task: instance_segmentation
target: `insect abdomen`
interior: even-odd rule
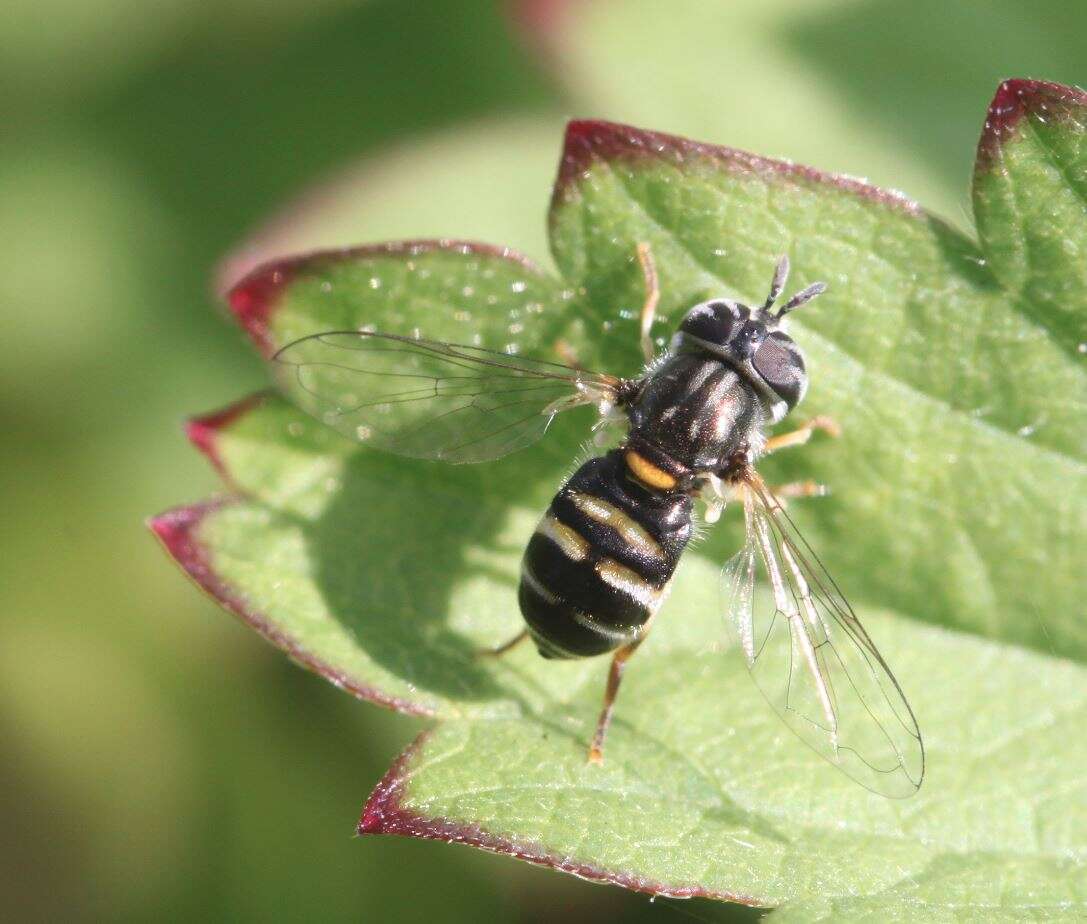
[[[559,491],[530,541],[523,560],[519,596],[520,607],[541,655],[551,658],[579,658],[605,653],[639,639],[659,606],[691,531],[691,502],[689,496],[651,491],[630,478],[619,451],[586,462]]]

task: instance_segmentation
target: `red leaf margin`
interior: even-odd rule
[[[838,191],[917,217],[929,217],[920,205],[901,193],[875,186],[845,175],[830,173],[789,161],[773,159],[729,147],[696,141],[682,137],[601,120],[572,120],[567,126],[559,169],[551,204],[552,221],[557,210],[577,196],[578,183],[596,162],[621,162],[635,167],[640,163],[665,162],[678,167],[689,161],[703,161],[731,173],[754,176],[773,183],[789,182],[832,187]]]
[[[148,523],[167,553],[201,590],[256,631],[297,663],[319,675],[357,698],[406,714],[428,717],[434,716],[434,709],[395,697],[375,688],[359,684],[347,675],[310,654],[295,640],[275,627],[266,616],[250,608],[248,602],[216,572],[207,548],[200,542],[199,529],[207,517],[237,501],[231,498],[222,498],[172,509],[150,519]]]
[[[975,173],[986,171],[1000,164],[1003,145],[1019,134],[1018,128],[1025,116],[1036,115],[1060,119],[1087,115],[1087,92],[1079,88],[1052,82],[1022,78],[1010,78],[1000,84],[989,106],[977,150]]]
[[[275,350],[269,326],[272,313],[289,284],[299,276],[331,264],[374,257],[400,257],[409,258],[436,251],[449,252],[513,261],[527,271],[542,277],[549,275],[532,259],[508,247],[472,241],[445,238],[395,241],[343,248],[322,250],[270,260],[252,269],[230,288],[226,296],[231,310],[264,357],[270,357]]]
[[[237,496],[227,496],[172,509],[149,519],[147,525],[156,536],[165,551],[191,580],[212,599],[244,622],[297,663],[359,699],[405,714],[428,717],[436,714],[432,707],[391,695],[377,688],[363,684],[313,655],[298,641],[275,626],[267,616],[252,608],[247,599],[227,582],[216,570],[210,552],[199,536],[201,525],[210,515],[240,501]],[[222,431],[260,406],[266,398],[268,392],[258,392],[216,412],[192,418],[185,428],[191,441],[208,459],[229,485],[230,476],[219,454],[217,442]]]
[[[259,408],[272,393],[268,391],[261,391],[233,403],[217,411],[189,418],[185,426],[185,433],[190,442],[206,457],[223,480],[231,488],[235,487],[232,477],[219,452],[218,441],[221,432],[251,412]]]
[[[358,835],[387,834],[456,843],[511,857],[590,881],[619,886],[629,890],[669,898],[705,898],[757,907],[770,906],[770,902],[747,894],[708,889],[701,886],[662,883],[631,872],[611,870],[591,863],[578,861],[567,855],[562,855],[539,843],[489,832],[477,824],[458,822],[440,817],[431,817],[404,807],[403,801],[411,775],[411,764],[431,734],[429,730],[423,732],[404,750],[372,792],[364,808],[356,829]]]

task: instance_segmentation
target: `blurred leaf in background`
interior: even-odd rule
[[[7,256],[0,294],[7,348],[0,372],[2,526],[0,660],[0,730],[5,746],[3,803],[11,831],[0,872],[5,905],[24,917],[295,918],[421,920],[540,920],[686,914],[467,851],[387,839],[351,841],[349,819],[416,723],[364,707],[295,669],[179,581],[146,536],[141,517],[179,497],[203,495],[217,483],[177,432],[180,419],[264,383],[263,371],[215,306],[211,281],[224,254],[251,260],[265,240],[284,250],[403,236],[476,236],[545,256],[544,216],[562,124],[571,113],[620,119],[862,175],[908,191],[964,227],[969,150],[979,112],[998,79],[1014,72],[1082,83],[1087,10],[1054,1],[1036,16],[1010,4],[898,6],[888,2],[752,0],[658,4],[628,0],[501,5],[474,0],[384,1],[262,4],[158,0],[153,8],[123,0],[14,0],[0,23],[0,234]],[[516,23],[537,22],[530,41]],[[255,247],[238,246],[258,226]]]

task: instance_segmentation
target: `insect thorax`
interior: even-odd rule
[[[716,471],[742,448],[761,444],[765,415],[762,403],[749,382],[723,361],[697,353],[680,353],[669,358],[653,372],[630,409],[631,428],[630,441],[633,445],[655,449],[695,472]]]

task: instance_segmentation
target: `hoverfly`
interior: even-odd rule
[[[307,412],[362,444],[404,456],[456,463],[488,462],[541,439],[556,413],[584,404],[596,404],[604,418],[622,416],[629,427],[619,446],[581,465],[559,490],[526,547],[517,598],[527,627],[494,655],[530,637],[544,658],[581,658],[613,653],[604,699],[588,758],[599,764],[624,668],[647,634],[691,535],[694,499],[706,502],[706,521],[714,522],[729,498],[741,502],[747,524],[744,546],[723,568],[726,621],[758,686],[787,725],[814,750],[868,789],[889,796],[909,796],[922,784],[925,754],[915,717],[891,671],[836,585],[787,515],[780,498],[822,493],[812,482],[771,490],[752,467],[759,456],[806,441],[815,428],[833,430],[833,422],[817,417],[790,434],[766,436],[803,398],[808,382],[802,351],[784,330],[787,315],[825,291],[824,283],[812,284],[774,310],[789,275],[787,257],[778,262],[766,301],[755,308],[722,297],[690,307],[664,354],[658,357],[649,334],[660,292],[649,246],[637,250],[647,292],[641,314],[641,343],[647,366],[639,378],[627,379],[482,348],[362,329],[319,333],[291,342],[274,356],[282,387]]]

